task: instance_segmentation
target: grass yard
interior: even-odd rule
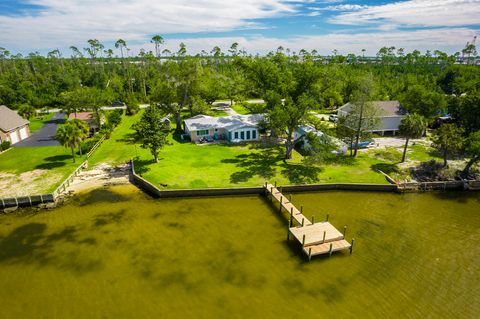
[[[44,126],[47,122],[51,120],[55,113],[48,113],[48,114],[32,118],[31,120],[30,118],[30,124],[29,126],[31,134],[32,134],[37,131]]]
[[[242,115],[246,115],[251,114],[251,111],[243,106],[244,105],[238,104],[234,104],[231,108],[238,113]]]
[[[83,160],[83,159],[77,156],[77,162],[73,163],[70,150],[61,146],[51,146],[49,147],[24,147],[14,148],[0,155],[0,197],[13,196],[19,196],[29,194],[47,193],[52,191],[70,174],[74,171]]]
[[[136,172],[155,184],[166,184],[168,188],[191,188],[253,186],[262,185],[265,180],[276,181],[281,184],[326,183],[344,182],[385,183],[384,177],[375,171],[375,166],[384,162],[365,154],[360,154],[357,159],[345,158],[341,161],[320,166],[305,165],[302,161],[302,156],[295,151],[292,161],[283,162],[284,147],[262,148],[254,144],[249,144],[244,146],[219,144],[215,145],[196,145],[192,143],[182,143],[170,138],[172,144],[165,147],[160,153],[160,163],[153,163],[149,150],[143,149],[131,141],[132,130],[131,126],[140,119],[141,113],[131,117],[124,117],[121,124],[117,128],[110,139],[105,141],[89,161],[91,166],[103,162],[107,162],[113,165],[125,163],[132,158],[139,157],[135,162]]]

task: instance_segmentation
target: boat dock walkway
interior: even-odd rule
[[[332,225],[328,221],[328,214],[326,221],[316,222],[313,216],[311,221],[303,215],[303,207],[298,210],[291,202],[291,197],[287,198],[276,186],[269,183],[265,183],[264,187],[267,195],[276,200],[279,204],[279,211],[286,210],[290,215],[290,219],[288,227],[287,240],[292,235],[302,246],[304,253],[311,259],[312,256],[327,254],[331,255],[334,252],[349,249],[351,254],[353,248],[354,238],[351,243],[345,240],[346,226],[344,228],[343,233],[339,231]],[[294,227],[294,220],[299,225]]]

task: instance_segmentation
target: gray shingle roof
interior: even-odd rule
[[[0,105],[0,129],[5,132],[9,132],[19,127],[21,127],[29,123],[29,121],[23,118],[15,112],[7,107],[3,105]]]
[[[190,131],[204,130],[218,128],[216,129],[222,128],[228,130],[237,129],[242,127],[251,126],[257,126],[259,122],[263,120],[264,116],[260,114],[254,114],[250,115],[238,115],[219,117],[215,117],[204,115],[198,115],[194,117],[187,119],[184,121],[187,128]]]
[[[383,116],[399,116],[404,115],[406,114],[406,110],[402,107],[399,101],[373,101],[369,102],[371,103],[382,110],[383,110],[382,115]],[[352,108],[352,104],[350,102],[339,108],[343,111],[348,113],[350,112]]]

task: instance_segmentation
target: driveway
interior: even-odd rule
[[[49,146],[59,146],[60,144],[54,137],[56,133],[58,124],[60,124],[65,117],[64,113],[57,112],[50,121],[45,124],[42,128],[26,139],[15,144],[14,147],[26,147]]]

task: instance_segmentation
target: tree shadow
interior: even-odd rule
[[[289,182],[293,184],[310,184],[315,183],[319,181],[318,175],[324,170],[322,168],[314,166],[308,166],[300,164],[291,164],[285,163],[281,165],[284,168],[281,173],[288,178]]]
[[[241,171],[235,172],[230,176],[230,182],[234,184],[247,181],[255,176],[259,176],[265,179],[269,179],[275,176],[276,172],[276,165],[278,161],[282,160],[282,155],[275,149],[269,148],[271,149],[264,149],[258,152],[246,154],[241,154],[231,159],[224,159],[220,161],[223,163],[231,163],[242,169]]]
[[[119,138],[114,141],[118,142],[122,142],[126,144],[135,144],[136,142],[136,137],[134,132],[132,132],[124,134],[122,138]]]
[[[371,164],[370,169],[376,172],[380,171],[379,170],[387,174],[396,173],[400,172],[399,171],[396,163],[378,163],[373,165],[372,166]]]
[[[50,162],[52,163],[47,163],[39,164],[34,167],[37,169],[45,169],[47,170],[56,168],[65,166],[67,164],[64,162]]]
[[[119,194],[110,190],[106,188],[102,188],[98,189],[94,189],[84,196],[82,196],[82,200],[76,205],[81,206],[91,205],[95,203],[99,203],[103,202],[110,203],[123,202],[131,200],[129,196]]]
[[[153,159],[151,160],[136,159],[134,162],[135,173],[141,176],[145,173],[149,171],[150,171],[150,167],[148,167],[154,163]]]
[[[44,158],[44,161],[53,162],[66,161],[64,160],[71,159],[71,155],[55,155],[57,156],[52,156]]]
[[[41,266],[50,266],[69,271],[81,274],[95,270],[101,267],[101,261],[83,256],[79,258],[78,249],[79,245],[95,245],[97,241],[93,238],[80,238],[78,230],[75,226],[67,226],[63,229],[49,234],[46,233],[47,229],[47,225],[43,223],[30,223],[21,226],[13,230],[5,237],[0,237],[0,263],[13,264],[37,264]],[[65,242],[73,245],[64,246]]]

